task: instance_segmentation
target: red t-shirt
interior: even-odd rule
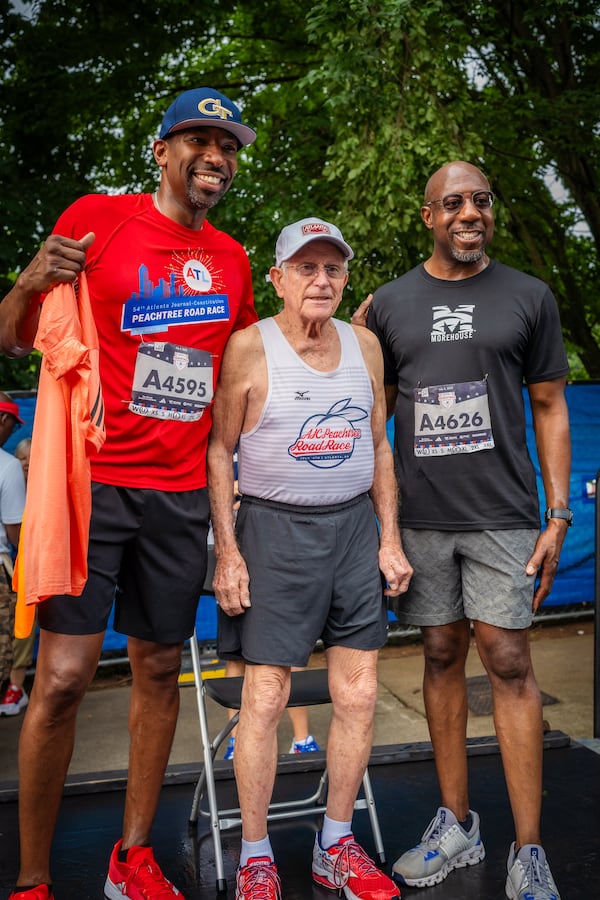
[[[194,489],[206,486],[206,446],[211,423],[211,402],[225,345],[231,333],[256,321],[249,262],[243,246],[205,221],[200,231],[187,229],[159,213],[148,194],[87,195],[70,206],[57,221],[54,232],[80,240],[90,230],[97,235],[87,254],[86,273],[100,349],[100,375],[105,404],[106,440],[100,452],[92,458],[92,479],[106,484],[173,491]]]

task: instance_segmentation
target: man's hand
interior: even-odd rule
[[[362,302],[353,314],[351,318],[351,324],[355,326],[362,326],[366,328],[368,312],[374,296],[370,293]]]
[[[407,591],[413,573],[413,569],[400,546],[392,543],[381,545],[379,551],[379,567],[386,580],[387,586],[384,590],[384,596],[396,596]]]
[[[561,549],[566,535],[567,527],[566,521],[559,519],[551,519],[546,528],[539,536],[533,553],[526,567],[526,573],[530,576],[539,575],[539,584],[533,598],[532,607],[534,614],[550,593],[558,566]]]
[[[20,279],[28,292],[40,294],[49,292],[54,286],[60,283],[73,283],[85,265],[87,251],[95,239],[94,232],[89,232],[80,241],[58,235],[50,235],[44,243],[36,255],[22,273]]]
[[[235,549],[223,556],[217,558],[213,580],[213,587],[218,605],[228,616],[238,616],[251,606],[249,592],[249,576],[245,562],[239,551]]]

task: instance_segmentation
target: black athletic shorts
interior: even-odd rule
[[[38,605],[40,627],[56,633],[71,634],[95,634],[105,631],[112,607],[115,603],[114,629],[118,632],[145,640],[168,644],[182,642],[192,634],[206,570],[206,543],[209,519],[208,495],[205,489],[177,492],[124,488],[93,482],[88,565],[88,580],[81,597],[55,596]]]

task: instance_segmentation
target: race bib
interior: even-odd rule
[[[211,354],[205,351],[165,342],[149,342],[140,344],[137,355],[132,388],[132,398],[128,408],[131,412],[143,416],[170,420],[193,421],[200,419],[205,408],[211,403],[213,396],[213,367]]]
[[[471,382],[415,388],[413,392],[415,407],[414,455],[418,457],[449,455],[459,453],[470,453],[494,448],[486,381]]]

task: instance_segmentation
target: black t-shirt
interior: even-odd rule
[[[395,413],[395,453],[401,497],[401,522],[404,527],[449,530],[505,529],[539,527],[540,522],[535,473],[526,445],[522,384],[553,380],[567,374],[568,367],[556,301],[545,283],[492,260],[486,269],[471,278],[455,281],[432,278],[422,265],[376,290],[368,323],[379,338],[384,352],[386,384],[397,384],[399,392]],[[419,405],[415,406],[415,388],[418,392]]]

